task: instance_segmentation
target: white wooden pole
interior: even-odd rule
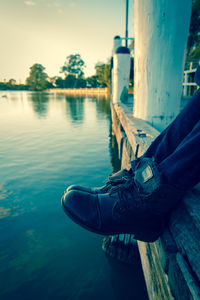
[[[122,41],[121,37],[117,35],[117,36],[114,37],[113,42],[112,58],[111,59],[111,76],[110,91],[110,96],[112,100],[113,98],[113,81],[114,75],[113,70],[114,58],[114,54],[115,54],[117,49],[121,46],[122,46]]]
[[[112,97],[113,103],[117,103],[121,101],[126,101],[128,97],[129,80],[130,72],[130,52],[128,48],[124,47],[119,47],[116,51],[113,57],[113,70],[112,91]]]
[[[161,131],[172,121],[179,111],[182,89],[184,58],[189,29],[192,1],[193,0],[134,0],[134,30],[135,42],[134,71],[134,116],[146,120],[156,128]]]

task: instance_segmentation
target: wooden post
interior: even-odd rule
[[[135,68],[134,73],[135,80],[134,85],[134,116],[146,120],[157,129],[161,131],[172,121],[179,111],[182,89],[183,73],[185,52],[189,29],[191,12],[192,0],[147,0],[134,0],[134,21],[135,49],[134,64]]]
[[[112,91],[112,97],[113,103],[116,103],[122,101],[126,101],[128,98],[129,78],[130,74],[130,52],[128,48],[126,47],[119,47],[113,57],[113,70]]]
[[[114,73],[113,68],[113,62],[114,58],[113,60],[114,54],[115,54],[117,49],[121,46],[122,46],[122,41],[121,37],[117,35],[117,36],[114,37],[113,43],[113,47],[111,61],[111,75],[110,90],[110,99],[113,99],[113,81],[114,75],[113,71]]]

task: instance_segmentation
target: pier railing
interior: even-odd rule
[[[196,70],[196,68],[191,68],[193,69],[186,70],[184,71],[183,88],[183,96],[185,97],[193,95],[195,91],[196,91],[198,87],[196,83],[194,81],[194,77]]]

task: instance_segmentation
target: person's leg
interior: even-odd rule
[[[146,152],[147,157],[143,157],[138,160],[133,173],[129,180],[123,183],[118,184],[105,194],[93,194],[77,190],[73,190],[65,193],[62,199],[63,208],[69,217],[83,227],[93,232],[105,235],[110,235],[120,233],[130,233],[135,234],[135,238],[145,241],[153,241],[157,239],[165,225],[166,218],[171,210],[183,196],[185,191],[200,181],[200,93],[199,90],[184,110],[178,115],[176,119],[158,138]]]
[[[169,184],[181,190],[187,190],[192,187],[200,181],[200,119],[196,124],[192,130],[184,139],[172,154],[162,161],[158,166],[164,177],[164,181]]]
[[[182,198],[186,190],[190,188],[200,181],[200,126],[199,111],[197,111],[198,104],[196,107],[197,114],[193,109],[193,118],[191,119],[189,114],[184,116],[184,138],[182,133],[179,137],[179,142],[173,152],[158,163],[151,157],[143,157],[138,160],[133,173],[127,182],[120,183],[110,189],[109,193],[101,194],[98,193],[94,194],[85,192],[78,190],[74,190],[65,193],[62,199],[63,208],[70,218],[83,227],[93,232],[105,235],[109,235],[121,233],[129,233],[134,234],[136,239],[147,241],[153,241],[157,239],[161,233],[165,225],[166,218],[171,210]],[[178,127],[181,131],[181,123],[176,120],[173,125],[168,128],[167,133],[174,129],[177,135]],[[167,134],[165,138],[171,140],[170,134]],[[194,99],[199,101],[199,97],[195,97]],[[187,122],[187,115],[190,120]],[[185,114],[189,111],[184,110]],[[185,135],[186,131],[189,134]]]
[[[171,124],[156,138],[144,154],[143,157],[154,157],[156,162],[159,164],[160,163],[175,151],[178,146],[189,133],[200,119],[200,88],[193,96],[189,101],[189,102],[182,110]],[[132,161],[131,164],[134,169],[135,166],[135,161]]]

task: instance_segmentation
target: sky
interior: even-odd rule
[[[0,81],[7,80],[12,78],[23,83],[28,76],[31,66],[36,63],[40,63],[46,68],[46,72],[50,77],[55,76],[61,76],[60,69],[63,65],[67,56],[71,54],[80,54],[86,65],[85,71],[85,75],[88,76],[95,74],[94,66],[98,61],[105,62],[111,57],[114,35],[125,36],[125,12],[126,0],[25,0],[0,0]],[[133,37],[133,0],[129,0],[129,36]]]

